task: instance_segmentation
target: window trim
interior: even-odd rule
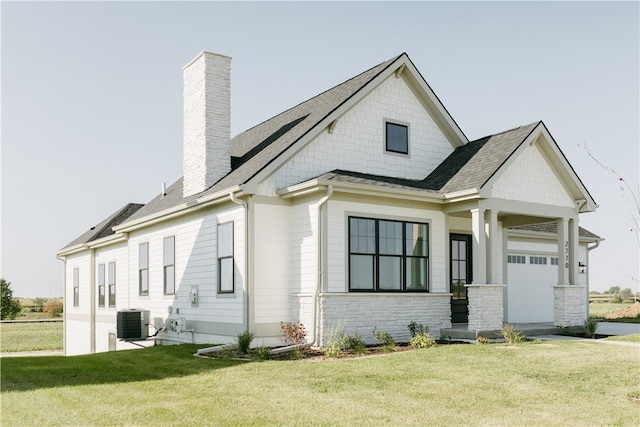
[[[348,292],[361,293],[429,293],[431,285],[431,274],[430,255],[431,251],[430,232],[430,223],[416,221],[412,219],[396,219],[380,217],[368,217],[357,215],[347,215],[347,225],[346,242],[347,248],[346,253],[348,266],[347,271],[347,284]],[[351,219],[358,219],[374,221],[374,244],[375,248],[373,253],[351,252]],[[352,268],[352,255],[365,255],[373,257],[373,288],[364,289],[360,288],[352,288],[351,278]],[[402,254],[389,254],[381,253],[380,248],[380,222],[394,222],[402,224]],[[400,289],[385,289],[380,287],[380,259],[389,257],[400,258],[401,280]],[[407,255],[406,249],[407,225],[420,225],[426,227],[426,256]],[[425,264],[425,289],[407,289],[407,262],[412,259],[424,260]]]
[[[110,308],[116,307],[116,263],[117,262],[113,261],[108,263],[107,272],[108,296],[108,304]],[[113,265],[113,270],[111,269]]]
[[[163,242],[163,291],[164,295],[175,295],[176,291],[175,274],[175,235],[173,235],[164,237]],[[172,272],[173,278],[173,288],[172,292],[167,292],[167,274],[170,267]],[[166,254],[168,241],[172,241],[172,258],[171,263],[167,263]]]
[[[79,267],[74,267],[73,270],[73,278],[72,276],[73,284],[73,306],[75,307],[79,307]]]
[[[105,265],[106,264],[102,263],[98,265],[98,307],[105,307],[105,294],[106,274]]]
[[[386,119],[384,121],[384,152],[390,154],[408,156],[410,152],[410,134],[409,125],[410,124],[394,120]],[[389,130],[389,125],[394,126],[402,127],[406,129],[406,152],[393,149],[389,149],[389,140],[388,136]]]
[[[226,222],[218,223],[216,230],[216,241],[217,273],[217,294],[233,294],[235,291],[235,262],[234,258],[235,246],[234,237],[235,229],[233,221],[228,221]],[[227,226],[231,226],[230,255],[220,256],[220,231],[221,227],[225,227]],[[231,259],[231,289],[222,290],[222,262]]]
[[[149,242],[143,242],[138,244],[138,274],[139,292],[139,296],[149,296]],[[143,246],[146,248],[145,259],[144,258],[145,264],[144,269],[141,265],[142,258],[141,254],[141,250]],[[147,291],[143,291],[143,272],[146,272],[145,280],[146,290]]]

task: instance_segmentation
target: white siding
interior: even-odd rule
[[[265,195],[272,195],[274,190],[304,181],[334,169],[342,169],[373,174],[416,179],[423,179],[452,152],[453,148],[420,102],[402,78],[396,78],[391,76],[340,118],[331,134],[325,131],[305,147],[261,185],[259,192]],[[409,128],[409,156],[385,153],[385,120],[407,124]]]
[[[67,257],[65,265],[66,270],[65,275],[66,276],[64,305],[65,329],[65,344],[64,348],[65,354],[69,356],[89,353],[91,350],[90,309],[91,301],[90,297],[91,275],[90,271],[91,267],[91,260],[90,251],[88,250],[81,253],[72,255]],[[79,303],[76,308],[74,304],[73,270],[78,267],[79,279]]]
[[[573,200],[561,183],[562,181],[555,173],[537,146],[534,144],[529,146],[513,161],[492,186],[491,196],[495,198],[506,199],[575,208]]]

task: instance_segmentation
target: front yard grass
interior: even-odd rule
[[[586,340],[520,344],[454,345],[354,359],[319,361],[302,360],[253,362],[191,356],[199,346],[188,345],[151,348],[74,357],[8,358],[2,360],[1,383],[1,421],[4,425],[362,425],[637,425],[640,406],[640,378],[638,370],[638,348],[609,345]]]

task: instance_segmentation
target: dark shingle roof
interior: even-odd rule
[[[517,148],[541,122],[536,122],[525,126],[521,126],[504,132],[478,139],[458,148],[444,161],[424,180],[427,187],[433,189],[438,190],[442,193],[447,193],[475,188],[479,190],[506,161]]]
[[[91,242],[113,234],[115,233],[112,228],[122,223],[129,218],[144,206],[143,204],[130,203],[114,213],[93,227],[65,246],[63,249],[69,248],[77,245]]]
[[[234,137],[231,141],[232,168],[231,172],[207,190],[190,198],[196,198],[204,195],[211,194],[245,183],[272,162],[291,146],[307,134],[325,118],[355,95],[372,80],[403,55],[403,53],[364,72],[284,112],[277,115]],[[182,199],[182,178],[170,186],[173,191],[173,197],[155,198],[129,219],[134,220],[169,208],[189,199]]]
[[[516,226],[511,227],[508,229],[517,230],[530,231],[546,233],[553,234],[557,234],[557,222],[552,221],[550,222],[545,222],[534,224]],[[599,240],[603,239],[601,237],[579,226],[579,236],[585,238],[589,238]]]
[[[427,188],[423,180],[415,180],[402,178],[398,178],[343,170],[334,170],[314,178],[323,181],[329,181],[345,183],[358,184],[380,187],[403,189],[420,189],[430,193],[437,194],[437,191]]]

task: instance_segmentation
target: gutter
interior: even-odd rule
[[[230,191],[229,196],[230,200],[234,203],[242,206],[244,211],[244,240],[245,238],[244,247],[245,256],[244,263],[244,281],[245,283],[244,298],[243,305],[244,303],[245,323],[245,330],[249,331],[250,326],[249,299],[250,284],[249,277],[249,231],[248,233],[249,225],[249,210],[248,203],[243,200],[237,199],[235,191]]]
[[[328,185],[326,195],[319,200],[317,205],[318,237],[318,252],[317,256],[318,268],[318,272],[316,280],[316,287],[314,292],[313,331],[313,335],[314,339],[311,345],[313,347],[317,346],[320,338],[318,333],[319,301],[319,296],[323,280],[323,263],[324,261],[323,256],[324,244],[323,246],[324,239],[322,225],[322,210],[323,206],[333,194],[333,185]]]

